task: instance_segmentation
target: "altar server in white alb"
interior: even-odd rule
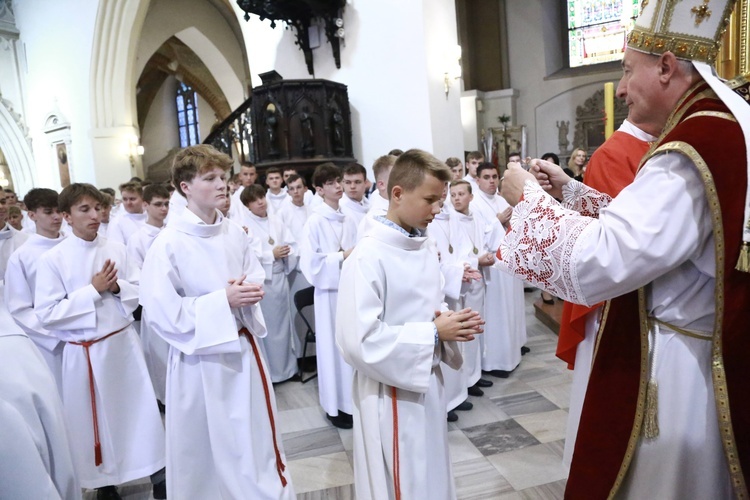
[[[264,270],[250,248],[250,240],[240,226],[223,217],[218,210],[227,197],[226,174],[232,164],[231,158],[206,144],[182,149],[175,157],[172,173],[173,184],[188,201],[187,209],[171,220],[148,251],[141,276],[141,303],[147,312],[148,326],[170,344],[166,397],[167,475],[170,498],[247,498],[292,500],[296,497],[287,472],[277,421],[275,398],[265,362],[259,349],[258,339],[267,334],[259,303],[263,295]]]
[[[231,202],[228,217],[238,220],[244,216],[246,209],[241,203],[240,198],[242,191],[247,187],[256,183],[258,175],[256,167],[251,162],[243,162],[240,167],[240,171],[238,175],[239,185],[238,189],[231,195]],[[173,197],[181,200],[181,203],[186,203],[186,199],[175,190]]]
[[[469,308],[482,312],[486,317],[485,306],[485,283],[490,277],[491,267],[495,262],[494,251],[489,247],[485,232],[484,224],[470,212],[470,204],[474,197],[470,183],[463,180],[451,182],[450,191],[454,212],[451,217],[452,227],[452,248],[465,270],[458,300],[448,305],[454,310]],[[481,342],[477,340],[461,344],[461,350],[464,361],[462,371],[465,375],[469,396],[483,396],[482,389],[494,385],[491,381],[481,378],[482,364]]]
[[[339,210],[339,201],[343,194],[340,169],[332,163],[323,163],[316,168],[312,179],[318,193],[325,201],[315,207],[304,229],[300,247],[301,258],[300,266],[307,280],[315,287],[314,300],[317,366],[320,403],[328,418],[335,426],[342,428],[352,428],[352,403],[351,398],[352,368],[344,361],[335,344],[336,306],[341,266],[353,249],[356,238],[356,226]]]
[[[336,340],[346,360],[355,367],[353,397],[355,402],[354,451],[355,486],[358,499],[452,499],[456,497],[449,453],[442,376],[440,366],[441,360],[458,369],[462,360],[456,342],[470,340],[481,331],[482,321],[478,312],[469,310],[441,312],[443,294],[438,256],[434,245],[422,233],[440,209],[439,203],[450,174],[448,167],[428,153],[412,149],[399,156],[389,179],[390,205],[386,216],[365,219],[366,229],[363,238],[343,266],[338,307]]]
[[[49,367],[55,379],[58,389],[62,393],[62,363],[64,342],[43,327],[34,310],[34,294],[38,262],[41,255],[61,242],[65,236],[60,232],[62,216],[58,208],[58,193],[52,189],[42,188],[34,188],[28,192],[24,198],[24,203],[27,207],[30,219],[35,223],[35,234],[31,235],[20,250],[15,251],[8,261],[5,277],[5,302],[14,321],[29,337],[39,349],[40,353]]]
[[[23,331],[15,324],[8,313],[0,293],[0,421],[2,425],[2,437],[0,441],[0,497],[17,500],[56,499],[74,500],[82,497],[70,452],[70,447],[62,405],[55,381],[36,347]],[[0,280],[0,291],[3,287]]]
[[[86,488],[106,488],[101,494],[115,495],[115,485],[153,474],[164,467],[164,431],[145,363],[140,342],[133,326],[133,312],[138,304],[138,288],[129,281],[134,269],[129,267],[124,246],[97,235],[100,219],[102,193],[92,185],[75,183],[65,188],[59,196],[59,207],[73,232],[62,242],[42,255],[38,267],[34,300],[35,309],[43,326],[67,343],[64,348],[62,374],[63,402],[70,435],[74,462],[81,485]],[[155,475],[154,497],[164,498],[163,482]]]
[[[522,281],[499,270],[496,266],[491,266],[486,277],[486,287],[485,302],[488,306],[485,311],[486,333],[482,338],[482,370],[494,376],[505,378],[519,365],[521,358],[521,351],[526,341],[525,305]],[[487,162],[478,165],[476,181],[479,189],[470,205],[471,212],[485,224],[485,235],[490,249],[495,253],[505,235],[505,228],[512,212],[510,205],[497,193],[499,178],[497,167],[491,163]]]
[[[298,254],[297,243],[278,215],[269,213],[265,189],[258,184],[245,188],[241,196],[241,201],[249,210],[242,223],[253,237],[253,249],[261,264],[265,274],[263,283],[264,297],[260,304],[266,323],[267,335],[261,340],[260,345],[268,365],[271,379],[274,383],[286,381],[298,374],[297,353],[301,350],[298,337],[292,330],[288,275],[297,266]]]
[[[140,274],[146,254],[155,239],[159,235],[163,228],[170,209],[170,195],[167,187],[161,184],[150,184],[143,189],[143,199],[144,209],[147,216],[146,223],[134,234],[130,238],[127,245],[128,257],[137,271],[136,283],[140,282]],[[145,359],[157,399],[161,402],[165,401],[166,376],[168,357],[168,344],[160,337],[148,329],[145,320],[140,322],[140,334]],[[138,321],[148,313],[141,309]]]
[[[283,182],[282,173],[281,169],[273,167],[266,170],[266,177],[265,182],[268,189],[266,196],[268,204],[268,209],[269,213],[277,213],[280,209],[283,203],[288,200],[287,190],[286,187],[282,186]]]
[[[283,226],[287,228],[298,243],[302,241],[303,229],[312,210],[311,205],[306,202],[308,191],[304,179],[298,175],[291,175],[286,179],[289,198],[287,202],[283,203],[279,213]],[[307,330],[305,323],[297,312],[294,303],[294,296],[298,291],[311,286],[300,269],[300,259],[297,259],[295,266],[288,274],[290,299],[289,307],[293,320],[293,328],[300,342],[304,341],[304,337]],[[297,355],[305,356],[300,350]],[[322,202],[322,198],[315,196],[317,198]]]
[[[350,163],[345,166],[342,172],[343,176],[342,180],[344,191],[340,204],[342,212],[348,217],[352,219],[355,223],[358,226],[369,210],[370,204],[368,199],[365,195],[366,185],[366,171],[364,167],[357,163]]]
[[[7,224],[8,208],[7,197],[6,193],[0,190],[0,276],[4,276],[8,260],[14,251],[27,241],[29,234],[25,232],[19,232]]]
[[[128,182],[119,186],[122,201],[121,208],[118,213],[112,220],[107,231],[107,238],[114,241],[127,245],[128,239],[140,229],[146,222],[147,216],[143,208],[143,191],[140,183]]]

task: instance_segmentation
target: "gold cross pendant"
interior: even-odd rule
[[[708,9],[708,4],[710,0],[703,0],[703,5],[692,7],[691,11],[695,16],[695,26],[698,27],[706,18],[711,16],[712,11]]]

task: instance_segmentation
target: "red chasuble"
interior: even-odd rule
[[[716,401],[706,404],[716,404],[720,431],[735,492],[740,497],[750,483],[750,400],[745,386],[750,378],[750,365],[746,359],[750,346],[748,327],[750,323],[750,274],[734,269],[740,251],[747,183],[746,154],[742,131],[726,107],[703,81],[685,95],[670,118],[653,154],[685,154],[691,158],[703,177],[712,217],[717,260],[715,305],[716,315],[712,341],[713,345],[712,373]],[[565,497],[569,499],[599,499],[614,496],[625,477],[642,430],[647,377],[648,338],[641,327],[646,313],[644,305],[639,303],[636,291],[608,302],[608,310],[589,381]]]

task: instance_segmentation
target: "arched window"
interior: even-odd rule
[[[588,65],[620,60],[624,52],[627,33],[633,28],[635,20],[640,12],[640,0],[567,0],[568,39],[569,45],[569,67],[573,68]]]
[[[180,146],[183,147],[199,144],[200,140],[199,133],[197,102],[197,96],[195,92],[191,87],[181,81],[177,87],[176,100],[176,104],[178,124],[180,140]]]

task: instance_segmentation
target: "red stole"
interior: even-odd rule
[[[632,182],[636,174],[640,161],[647,152],[650,144],[624,132],[617,131],[592,155],[584,177],[584,183],[603,193],[607,194],[614,198],[621,190]],[[560,328],[556,356],[569,364],[571,370],[574,365],[577,345],[584,340],[586,317],[589,313],[602,305],[601,303],[590,307],[565,302]]]
[[[712,369],[716,402],[707,400],[706,404],[717,404],[720,429],[736,492],[742,491],[750,481],[750,399],[744,386],[750,378],[750,366],[744,358],[750,350],[750,337],[747,326],[750,319],[750,274],[734,270],[740,250],[747,182],[744,139],[738,123],[716,116],[711,116],[711,112],[728,113],[727,109],[703,81],[687,93],[668,121],[658,146],[677,141],[692,146],[706,164],[714,185],[718,206],[712,206],[710,192],[709,205],[720,214],[720,224],[714,226],[714,235],[724,236],[717,249],[716,320]],[[592,368],[565,497],[571,499],[600,499],[615,494],[626,474],[636,443],[640,438],[647,377],[647,339],[639,331],[639,310],[635,291],[611,301]],[[676,152],[680,145],[670,145]],[[708,112],[699,117],[696,112]]]

